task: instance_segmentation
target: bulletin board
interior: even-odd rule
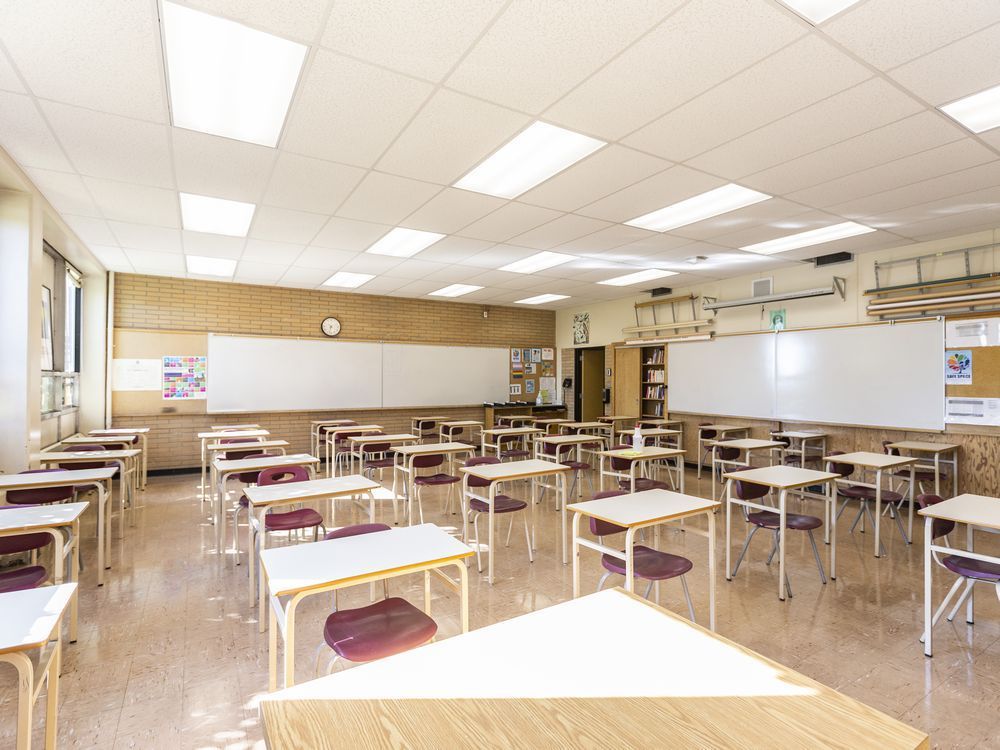
[[[945,357],[958,352],[968,352],[971,356],[971,370],[972,382],[967,384],[946,383],[946,397],[1000,398],[1000,317],[984,317],[975,319],[965,318],[947,319],[946,348]],[[978,335],[967,335],[974,330]]]
[[[555,349],[551,347],[511,347],[510,352],[510,391],[509,400],[535,402],[540,391],[547,386],[549,391],[549,402],[556,402],[560,401],[556,375]]]
[[[113,343],[113,359],[140,359],[153,360],[176,356],[207,356],[207,333],[199,333],[136,329],[115,329]],[[112,413],[116,416],[142,416],[166,414],[206,414],[206,399],[164,399],[162,390],[117,390],[112,386]]]

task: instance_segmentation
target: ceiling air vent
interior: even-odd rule
[[[756,279],[752,281],[751,297],[763,297],[773,295],[773,277],[768,277],[766,278]]]
[[[854,255],[849,252],[839,252],[816,257],[814,260],[815,267],[822,267],[830,265],[849,262],[853,261]]]

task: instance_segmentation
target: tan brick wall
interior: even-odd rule
[[[436,344],[554,347],[555,337],[555,313],[541,309],[486,306],[488,317],[482,318],[483,305],[178,279],[118,274],[115,281],[114,324],[116,328],[288,336],[318,336],[321,319],[331,315],[342,321],[344,339]],[[199,466],[199,446],[195,434],[217,423],[259,423],[276,438],[289,440],[291,451],[308,452],[310,420],[332,416],[330,411],[223,414],[157,414],[134,416],[114,415],[115,426],[149,426],[150,469],[186,468]],[[411,417],[426,413],[426,408],[343,412],[357,422],[381,424],[387,432],[409,431]],[[434,412],[457,419],[484,419],[484,409],[464,407],[451,409],[434,408]]]

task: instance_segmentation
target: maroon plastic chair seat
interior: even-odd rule
[[[441,473],[431,475],[417,476],[414,480],[414,484],[420,486],[438,486],[452,484],[461,481],[459,477]]]
[[[237,481],[244,484],[257,484],[261,470],[256,470],[244,472],[234,475]],[[256,452],[240,456],[241,459],[263,458],[268,457],[268,454]]]
[[[325,533],[324,540],[330,540],[390,530],[389,525],[378,523],[370,523],[366,524],[358,524],[344,527]]]
[[[320,526],[323,522],[323,517],[316,511],[308,507],[282,513],[268,513],[265,517],[265,527],[267,531],[285,531]]]
[[[63,502],[73,498],[74,487],[70,485],[62,486],[7,491],[6,502],[13,505],[32,505]],[[38,469],[22,471],[18,474],[32,474],[60,472],[66,469]]]
[[[41,566],[27,566],[0,573],[0,593],[6,593],[37,588],[47,580],[48,574],[45,568]]]
[[[693,563],[686,558],[657,550],[641,545],[633,546],[634,576],[648,580],[663,580],[683,575],[690,571],[693,567]],[[625,575],[626,569],[626,561],[604,553],[601,561],[604,568],[613,573]]]
[[[875,488],[854,486],[849,486],[838,488],[838,494],[847,498],[874,501],[876,494]],[[883,489],[881,495],[882,502],[887,503],[898,503],[903,500],[904,496],[900,493],[891,490]]]
[[[665,482],[648,478],[636,478],[635,483],[635,491],[637,492],[655,489],[660,489],[669,490],[669,485]],[[622,490],[631,491],[631,481],[627,479],[620,479],[619,486]]]
[[[40,550],[52,543],[53,537],[47,533],[31,533],[12,536],[0,537],[0,555],[17,554],[34,550]]]
[[[597,536],[602,537],[608,535],[625,532],[626,528],[591,516],[589,520],[591,533]],[[594,494],[592,499],[595,500],[618,496],[622,496],[629,493],[623,490],[609,490],[599,492]]]
[[[802,514],[786,513],[786,528],[798,530],[809,530],[818,528],[822,526],[822,520],[817,517]],[[747,520],[751,523],[762,528],[771,529],[778,529],[780,524],[780,515],[774,512],[766,511],[752,512],[747,515]]]
[[[575,470],[585,470],[590,468],[590,464],[584,462],[572,460],[573,461],[561,460],[558,462],[563,465],[568,466]]]
[[[390,457],[378,459],[369,459],[364,462],[364,469],[371,469],[392,468],[394,465],[394,459]]]
[[[103,468],[110,466],[116,466],[116,464],[110,464],[106,462],[93,462],[79,463],[75,462],[73,463],[59,464],[59,469],[72,470],[85,470]],[[107,451],[104,445],[91,445],[86,445],[74,446],[74,452],[93,452],[98,453]]]
[[[958,575],[968,578],[987,581],[1000,582],[1000,564],[965,557],[958,555],[949,555],[941,559],[941,564],[948,569]]]
[[[515,499],[505,495],[497,495],[494,499],[494,514],[498,514],[514,512],[522,510],[527,507],[527,503],[523,500]],[[474,498],[470,500],[470,508],[479,513],[489,513],[489,504],[485,501]]]
[[[353,662],[367,662],[404,652],[421,645],[433,638],[437,631],[437,625],[434,620],[404,599],[395,597],[383,600],[362,608],[336,611],[327,618],[324,629],[324,640],[341,657]]]

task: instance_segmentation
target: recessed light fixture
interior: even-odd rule
[[[218,17],[166,1],[162,5],[163,38],[172,124],[179,127],[271,147],[277,145],[307,50],[306,46]]]
[[[361,286],[375,277],[371,274],[357,273],[339,271],[323,282],[323,286],[343,288],[356,288]]]
[[[537,120],[455,183],[454,187],[504,198],[512,199],[541,183],[604,146],[606,142]]]
[[[544,251],[504,266],[498,270],[527,274],[543,270],[572,261],[578,258],[575,256],[547,251]]]
[[[181,192],[179,196],[183,227],[185,230],[239,237],[246,237],[256,208],[254,204]]]
[[[232,277],[236,269],[237,261],[233,259],[189,255],[185,256],[187,272],[193,274],[226,277]]]
[[[649,213],[626,222],[624,224],[659,232],[664,232],[698,222],[754,204],[771,198],[772,196],[731,183],[723,186]]]
[[[481,286],[465,284],[453,284],[429,293],[430,296],[453,297],[457,297],[485,288]]]
[[[876,229],[853,222],[844,222],[839,224],[799,233],[751,245],[740,247],[745,251],[767,255],[829,242],[876,231]]]
[[[940,107],[940,110],[974,133],[980,133],[1000,126],[1000,85],[961,99],[950,104]]]
[[[802,17],[814,24],[819,24],[857,3],[861,0],[781,0],[781,2]]]
[[[439,233],[397,227],[393,229],[367,249],[368,253],[398,257],[411,257],[446,236]]]
[[[602,285],[625,286],[648,281],[678,274],[678,272],[658,269],[649,269],[597,282]]]
[[[569,298],[569,295],[547,294],[543,294],[515,301],[516,304],[538,305],[561,300]]]

